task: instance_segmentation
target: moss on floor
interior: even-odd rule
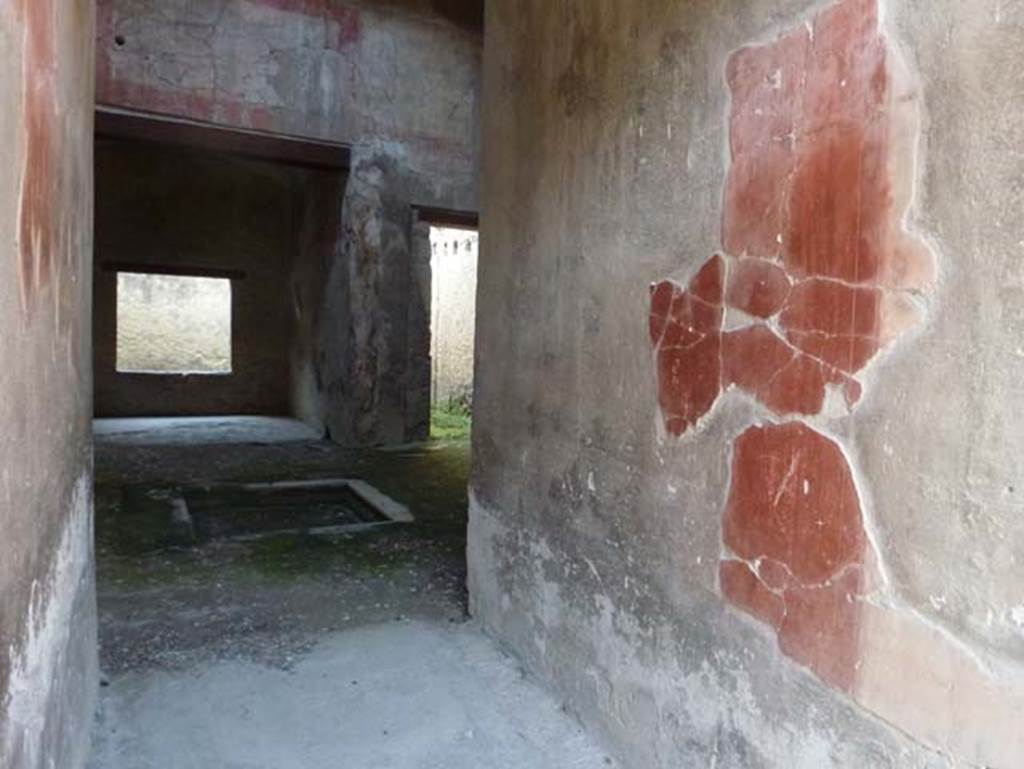
[[[161,585],[197,585],[226,580],[248,584],[344,574],[357,578],[384,577],[398,569],[411,568],[420,561],[434,559],[460,570],[464,561],[466,510],[466,486],[469,470],[468,440],[439,440],[432,443],[390,450],[349,453],[325,444],[318,448],[294,444],[261,458],[274,447],[202,447],[198,450],[207,455],[190,478],[172,455],[145,472],[126,470],[128,455],[101,448],[99,465],[107,465],[107,476],[96,488],[96,536],[101,584],[120,589],[149,588]],[[248,541],[184,542],[176,538],[167,495],[199,481],[198,471],[213,468],[236,483],[240,476],[254,475],[254,479],[337,477],[360,477],[411,508],[416,524],[388,525],[355,533],[337,534],[279,533]]]
[[[459,622],[466,618],[465,557],[470,441],[448,439],[387,449],[350,450],[326,442],[171,445],[151,446],[97,444],[96,537],[102,663],[108,672],[155,666],[176,668],[207,656],[246,657],[277,665],[315,640],[319,634],[341,628],[408,617]],[[269,532],[257,538],[215,537],[208,541],[183,541],[176,535],[169,494],[208,484],[359,477],[410,509],[416,521],[343,532]]]
[[[248,544],[245,555],[240,562],[253,568],[266,577],[286,580],[297,577],[314,577],[341,568],[356,576],[385,576],[404,564],[409,555],[388,546],[387,533],[363,532],[357,535],[313,535],[298,533],[285,533],[261,538]]]
[[[433,408],[431,414],[431,438],[442,440],[453,440],[469,438],[471,430],[471,415],[457,406],[442,406]]]

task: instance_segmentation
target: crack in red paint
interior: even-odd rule
[[[876,0],[844,0],[773,44],[740,49],[729,59],[727,78],[733,97],[730,131],[731,163],[725,189],[722,239],[729,257],[714,257],[726,266],[725,304],[728,309],[767,322],[732,331],[705,327],[705,349],[722,349],[720,375],[696,372],[697,354],[685,360],[677,353],[669,367],[659,359],[659,390],[669,432],[681,435],[711,409],[718,398],[707,395],[710,383],[743,389],[777,414],[818,414],[823,410],[829,386],[838,386],[849,408],[858,402],[862,388],[854,378],[883,347],[882,323],[888,263],[898,259],[903,235],[889,174],[890,96],[886,45],[878,27]],[[703,384],[695,387],[687,377],[701,377]]]
[[[657,349],[659,380],[661,384],[661,406],[670,431],[680,434],[696,423],[697,419],[711,408],[721,389],[721,338],[723,282],[723,261],[716,257],[707,263],[684,290],[669,281],[652,288],[650,322],[651,339]]]
[[[791,290],[790,281],[785,271],[779,266],[768,261],[756,259],[743,259],[735,262],[730,277],[727,298],[727,302],[729,306],[755,317],[767,319],[779,313],[785,304]]]
[[[723,595],[732,603],[771,625],[777,632],[782,652],[817,672],[826,681],[845,692],[852,688],[857,661],[859,601],[864,591],[864,554],[867,543],[857,492],[848,466],[838,445],[802,423],[794,422],[750,428],[735,443],[732,470],[733,479],[723,521],[723,541],[734,557],[721,561],[719,577]]]
[[[894,97],[889,52],[879,26],[876,0],[841,0],[773,43],[742,48],[729,59],[726,75],[732,98],[729,139],[732,159],[723,194],[722,242],[727,255],[713,256],[686,287],[668,280],[651,288],[650,332],[657,359],[659,398],[667,431],[678,437],[695,427],[728,388],[742,390],[779,416],[821,414],[830,388],[836,388],[851,411],[861,398],[862,386],[856,378],[888,341],[883,331],[889,294],[920,278],[912,242],[902,229],[903,202],[893,189],[905,190],[892,137],[904,138],[906,112]],[[723,520],[723,542],[730,554],[720,562],[720,584],[724,598],[774,628],[782,651],[837,688],[850,693],[856,681],[862,599],[872,572],[866,567],[867,540],[859,498],[846,457],[837,444],[800,421],[751,427],[735,440],[730,493]]]

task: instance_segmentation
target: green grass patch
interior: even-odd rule
[[[452,403],[432,407],[431,415],[431,428],[430,432],[433,439],[445,440],[464,439],[470,436],[472,419],[468,409],[458,404]]]
[[[263,577],[285,580],[302,577],[319,577],[331,572],[368,577],[382,577],[401,567],[403,560],[410,556],[407,552],[394,553],[389,546],[389,532],[380,529],[353,535],[317,535],[285,533],[259,539],[247,544],[248,556],[238,559],[240,563],[254,567]]]

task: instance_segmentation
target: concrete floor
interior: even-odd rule
[[[296,441],[315,441],[321,437],[309,426],[298,420],[281,417],[249,416],[229,417],[110,418],[94,420],[94,436],[105,444],[118,443],[125,445],[176,445],[254,443],[280,443]]]
[[[340,633],[324,639],[287,670],[247,662],[220,661],[177,672],[145,672],[123,675],[105,691],[95,744],[94,769],[195,769],[212,767],[342,769],[587,769],[611,766],[578,726],[538,686],[525,679],[515,664],[469,625],[445,626],[416,622],[381,625]]]
[[[565,712],[475,628],[466,616],[465,573],[466,486],[469,466],[469,442],[438,442],[394,450],[354,452],[301,435],[300,424],[239,418],[195,421],[149,420],[103,427],[96,435],[97,565],[102,667],[105,677],[90,769],[140,769],[166,767],[404,769],[436,767],[583,768],[612,766]],[[416,521],[367,531],[318,535],[292,533],[182,547],[168,541],[165,490],[191,484],[335,478],[360,477],[411,509]]]

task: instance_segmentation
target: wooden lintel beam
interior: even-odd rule
[[[414,206],[419,220],[434,226],[475,230],[479,229],[479,213],[466,211],[459,211],[422,206]]]
[[[313,169],[346,171],[350,168],[351,152],[349,145],[269,133],[243,130],[160,115],[97,106],[95,130],[97,139],[117,139],[189,148]]]

